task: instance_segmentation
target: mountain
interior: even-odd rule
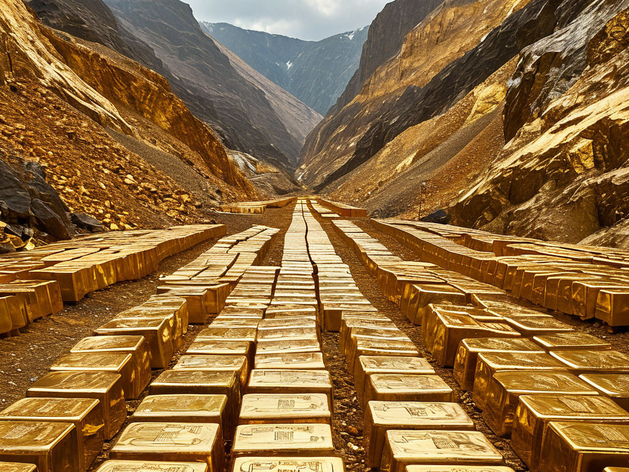
[[[257,192],[230,159],[226,149],[210,128],[195,117],[178,97],[173,94],[165,78],[101,44],[82,40],[43,25],[21,0],[5,0],[0,11],[0,39],[8,52],[0,57],[0,168],[0,198],[3,202],[0,219],[11,226],[11,231],[44,240],[68,238],[74,234],[73,222],[79,227],[101,226],[85,214],[95,216],[109,229],[149,228],[196,222],[207,218],[211,209],[224,202],[254,198]],[[112,30],[109,39],[119,41],[116,30]]]
[[[325,114],[339,97],[358,68],[361,52],[368,35],[368,27],[340,34],[318,41],[305,41],[289,37],[244,29],[225,23],[216,23],[200,22],[203,30],[224,45],[257,71],[296,97],[321,114]]]
[[[214,41],[202,31],[189,6],[177,0],[106,0],[107,4],[113,12],[118,23],[152,48],[157,56],[193,95],[204,99],[202,106],[190,101],[190,108],[201,118],[225,136],[227,147],[242,151],[286,169],[294,168],[302,143],[299,137],[292,134],[287,128],[294,122],[307,122],[307,127],[302,130],[302,135],[319,120],[319,115],[304,104],[296,102],[291,107],[298,116],[278,111],[267,97],[266,90],[256,86],[237,72],[228,58]]]
[[[350,84],[338,103],[307,139],[297,177],[336,200],[362,204],[375,215],[417,218],[420,205],[423,215],[444,208],[453,223],[506,234],[604,245],[629,247],[629,203],[627,98],[629,94],[627,59],[629,0],[445,0],[405,35],[397,53],[375,67],[358,91]],[[401,25],[392,23],[381,26],[394,37]],[[386,8],[407,9],[405,2],[398,0]]]

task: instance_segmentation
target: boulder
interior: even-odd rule
[[[101,222],[95,218],[85,213],[71,213],[71,221],[76,227],[93,233],[104,232],[105,228]]]

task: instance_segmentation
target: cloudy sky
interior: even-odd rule
[[[310,40],[317,40],[368,25],[390,0],[183,0],[191,5],[198,21],[227,22],[241,27]]]

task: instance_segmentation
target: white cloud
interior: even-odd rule
[[[247,28],[311,40],[318,40],[336,34],[353,30],[368,25],[390,0],[182,0],[190,3],[198,20],[213,22],[224,22]]]

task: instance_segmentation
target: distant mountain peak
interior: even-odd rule
[[[337,100],[358,68],[363,45],[367,38],[368,26],[345,32],[317,41],[308,41],[281,35],[246,29],[226,23],[199,22],[203,30],[238,56],[255,70],[296,97],[324,116],[328,110]]]

